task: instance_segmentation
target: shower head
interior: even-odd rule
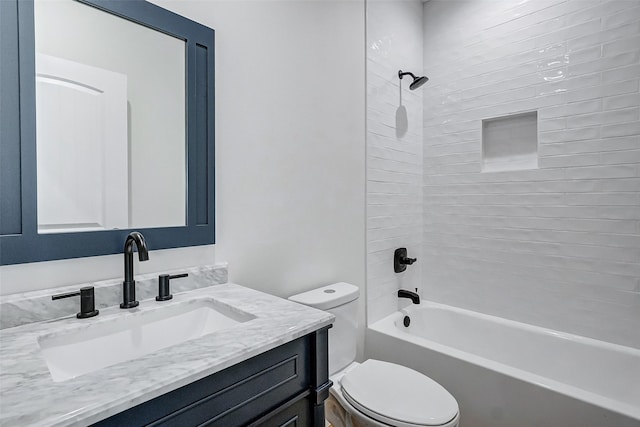
[[[422,76],[416,77],[413,73],[409,72],[403,72],[402,70],[398,70],[398,75],[399,79],[403,79],[404,75],[409,75],[413,78],[413,82],[409,85],[410,90],[414,90],[420,87],[424,84],[430,79],[426,76]]]
[[[414,80],[410,85],[410,90],[414,90],[420,87],[424,84],[429,80],[429,78],[425,76],[419,76],[421,77],[414,78]]]

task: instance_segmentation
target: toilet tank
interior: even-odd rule
[[[358,303],[359,289],[352,284],[341,282],[319,288],[289,297],[289,300],[332,313],[336,318],[333,326],[329,331],[329,371],[332,375],[344,368],[355,360],[356,354],[358,315]]]

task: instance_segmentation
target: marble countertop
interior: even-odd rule
[[[139,307],[125,311],[115,307],[101,309],[99,316],[89,319],[77,319],[73,316],[55,320],[28,324],[0,331],[0,426],[79,426],[93,423],[197,380],[333,323],[333,315],[234,284],[222,284],[176,294],[170,302],[142,300]],[[37,341],[42,336],[66,332],[125,315],[138,315],[161,305],[176,304],[199,298],[213,298],[223,304],[254,315],[255,319],[181,344],[166,348],[140,358],[114,365],[61,382],[54,383]]]

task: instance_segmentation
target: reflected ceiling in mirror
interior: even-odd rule
[[[37,179],[38,233],[51,233],[181,226],[186,225],[187,197],[187,170],[185,69],[186,43],[182,40],[74,0],[35,0]]]

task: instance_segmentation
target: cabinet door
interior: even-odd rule
[[[258,427],[269,426],[300,427],[324,427],[324,401],[328,395],[331,384],[328,378],[328,327],[307,335],[285,344],[226,369],[98,422],[93,427],[126,427],[149,426],[184,427],[197,426],[224,427]]]
[[[311,408],[311,402],[307,399],[302,399],[291,405],[267,419],[259,423],[260,427],[304,427],[312,425]]]
[[[305,336],[185,386],[94,424],[100,427],[127,426],[176,426],[183,427],[203,425],[226,427],[236,427],[245,426],[264,415],[282,406],[296,397],[309,392],[311,385],[311,361],[312,357],[310,336]]]

